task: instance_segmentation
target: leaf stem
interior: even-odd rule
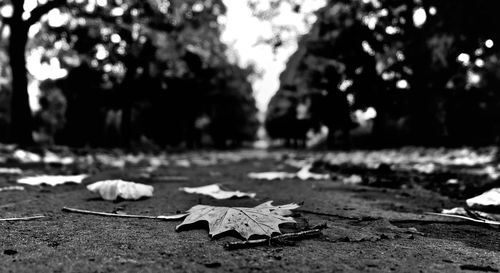
[[[321,230],[326,227],[320,226],[319,227],[309,230],[293,233],[288,233],[280,235],[275,236],[270,238],[253,240],[249,240],[242,242],[230,242],[225,244],[224,248],[228,250],[233,250],[253,247],[258,246],[270,245],[278,243],[285,241],[297,241],[317,237],[321,235]]]
[[[7,221],[5,222],[12,221],[25,221],[38,219],[46,217],[47,216],[39,215],[37,216],[26,217],[12,218],[6,218],[0,219],[0,221]]]

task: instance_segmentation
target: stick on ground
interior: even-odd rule
[[[0,219],[0,221],[24,221],[40,219],[46,217],[42,215],[38,215],[40,216],[23,217],[15,218],[6,218]]]
[[[276,236],[270,238],[253,240],[249,240],[242,242],[230,242],[225,244],[224,248],[228,250],[233,250],[253,247],[258,246],[272,245],[274,243],[278,243],[290,241],[297,241],[317,237],[321,235],[321,230],[325,228],[321,226],[321,227],[294,233],[289,233]]]
[[[438,213],[428,212],[425,214],[440,216],[456,218],[468,220],[474,222],[492,225],[496,226],[500,226],[500,222],[491,220],[483,219],[476,219],[469,217],[460,215],[448,214]]]
[[[110,217],[129,218],[155,219],[162,220],[179,220],[188,215],[186,214],[181,214],[165,216],[154,216],[140,215],[118,214],[113,213],[99,212],[87,210],[72,208],[67,207],[63,207],[61,211],[67,212],[85,214],[95,215],[102,216]]]

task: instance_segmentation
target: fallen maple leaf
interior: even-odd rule
[[[207,195],[219,200],[222,199],[239,198],[246,197],[253,198],[257,195],[254,193],[249,193],[238,191],[227,191],[222,189],[220,184],[212,184],[207,186],[195,187],[183,187],[178,190],[188,193]]]
[[[151,197],[153,194],[153,186],[147,185],[131,182],[120,180],[104,180],[106,181],[101,181],[88,185],[87,189],[93,192],[99,193],[102,198],[109,201],[115,200],[119,197],[123,199],[128,199],[135,200],[139,199],[143,197]]]
[[[253,208],[239,207],[219,207],[202,205],[198,205],[193,207],[187,211],[188,215],[181,224],[176,227],[176,231],[184,226],[201,221],[207,221],[209,225],[209,234],[211,238],[227,231],[233,230],[237,232],[244,238],[248,240],[251,236],[256,235],[270,236],[275,233],[280,233],[279,225],[285,223],[296,223],[292,217],[285,217],[291,214],[291,210],[297,208],[298,204],[289,204],[281,206],[271,206],[272,201],[269,201]]]

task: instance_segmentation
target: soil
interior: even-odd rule
[[[249,172],[280,170],[294,170],[276,156],[263,156],[222,164],[162,167],[154,171],[155,175],[150,177],[138,175],[142,169],[97,167],[92,171],[93,175],[81,184],[69,184],[57,186],[27,186],[25,191],[0,192],[0,218],[45,215],[42,219],[28,221],[0,222],[0,272],[254,272],[500,272],[500,237],[498,228],[469,222],[424,214],[464,205],[464,191],[472,191],[473,178],[469,178],[469,187],[459,192],[442,190],[444,181],[437,175],[414,179],[415,173],[402,172],[384,176],[362,168],[363,176],[379,176],[392,183],[366,183],[358,185],[346,185],[338,178],[325,181],[303,181],[296,179],[273,181],[252,180],[246,177]],[[148,215],[167,215],[183,212],[198,204],[222,206],[254,206],[273,199],[275,204],[304,202],[294,216],[299,224],[283,227],[284,232],[298,230],[324,223],[328,226],[320,237],[300,241],[292,245],[272,245],[230,251],[223,248],[224,243],[242,240],[230,234],[213,239],[208,236],[207,226],[202,224],[180,232],[174,230],[181,221],[164,221],[148,219],[125,219],[61,212],[63,206],[96,211]],[[154,196],[148,199],[116,202],[105,201],[86,189],[85,185],[105,178],[125,178],[154,186]],[[207,185],[220,182],[226,187],[258,193],[255,199],[216,200],[210,197],[179,192],[178,187]],[[82,170],[80,166],[65,167],[55,164],[20,164],[6,161],[3,167],[21,167],[24,173],[74,173]],[[0,187],[15,185],[17,175],[2,175]],[[350,167],[330,167],[328,171],[339,174],[354,173]],[[485,188],[483,178],[477,176],[477,188]]]

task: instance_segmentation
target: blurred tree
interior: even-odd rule
[[[490,143],[496,134],[491,128],[497,128],[493,121],[497,117],[499,96],[494,90],[498,84],[490,69],[495,66],[499,56],[496,47],[500,32],[494,27],[497,22],[496,11],[500,4],[493,1],[473,1],[467,0],[453,1],[421,0],[409,1],[350,0],[346,1],[329,1],[326,6],[317,12],[318,19],[309,33],[301,39],[297,53],[289,60],[287,68],[281,76],[282,86],[296,86],[295,98],[308,97],[324,97],[317,106],[331,111],[315,110],[315,105],[311,105],[311,111],[320,114],[320,121],[328,126],[327,120],[333,116],[345,116],[346,109],[337,114],[334,109],[342,109],[347,97],[350,104],[349,111],[373,107],[376,111],[374,132],[381,145],[383,140],[390,141],[394,126],[400,131],[402,126],[409,128],[410,133],[406,142],[431,145],[453,142],[457,144],[473,144]],[[287,91],[283,87],[276,97]],[[272,99],[271,104],[278,102]]]
[[[209,129],[216,147],[221,148],[232,148],[241,146],[242,142],[255,140],[256,134],[259,124],[257,117],[257,110],[251,84],[247,81],[252,71],[242,69],[235,65],[226,65],[218,68],[217,74],[215,80],[212,93],[209,99],[210,103],[208,115],[210,119]]]
[[[11,15],[3,16],[2,22],[8,25],[10,29],[8,51],[12,77],[11,120],[11,133],[10,140],[21,144],[28,145],[33,143],[32,133],[33,125],[31,112],[29,104],[28,89],[27,91],[28,84],[26,64],[26,48],[28,40],[28,32],[31,26],[40,20],[42,16],[54,8],[64,3],[64,0],[52,0],[36,7],[29,12],[25,10],[25,1],[17,0],[8,3],[5,1],[0,2],[0,7],[5,8],[6,5],[11,11]]]
[[[0,141],[4,142],[8,141],[10,120],[10,112],[11,90],[11,73],[9,67],[5,65],[0,65]],[[8,45],[6,42],[7,38],[6,31],[6,26],[1,19],[0,22],[0,64],[9,64],[9,59],[7,51]]]
[[[221,0],[189,1],[140,1],[136,0],[118,1],[104,1],[69,1],[53,13],[58,16],[49,16],[36,25],[40,29],[29,44],[29,51],[42,51],[41,62],[56,63],[63,69],[68,71],[68,75],[58,83],[66,99],[65,125],[55,141],[59,143],[78,145],[126,144],[147,137],[162,145],[184,145],[193,146],[199,133],[195,128],[200,120],[211,119],[216,102],[214,98],[226,98],[215,94],[227,92],[229,97],[242,98],[232,102],[231,108],[255,109],[255,102],[248,98],[249,93],[248,76],[227,61],[225,44],[221,43],[219,17],[225,13],[225,7]],[[252,122],[244,122],[240,114],[239,122],[231,125],[249,128],[236,128],[252,136],[248,131],[255,131]],[[255,119],[256,112],[246,110],[244,119],[251,120]],[[209,130],[214,134],[223,134],[224,130]],[[212,122],[212,127],[224,123]]]

